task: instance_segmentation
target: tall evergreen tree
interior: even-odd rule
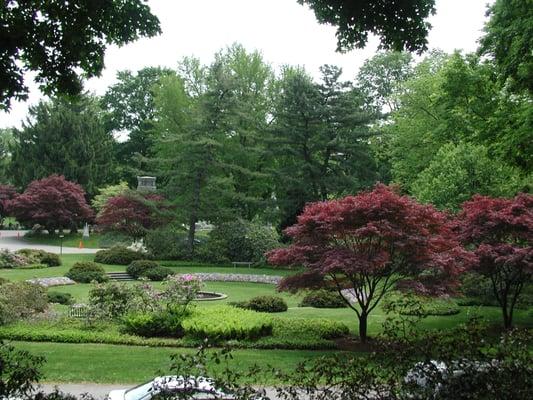
[[[327,65],[321,68],[322,76],[322,84],[316,84],[302,69],[286,69],[282,78],[280,94],[276,105],[270,146],[275,160],[274,172],[275,178],[275,196],[278,201],[281,214],[281,228],[293,224],[307,202],[326,199],[344,194],[354,193],[373,184],[375,177],[375,166],[370,154],[368,143],[370,132],[369,126],[376,116],[365,106],[364,96],[349,83],[340,80],[341,72],[339,68]]]
[[[14,183],[20,187],[24,187],[32,181],[56,174],[63,175],[66,179],[81,184],[89,195],[94,195],[98,187],[104,185],[113,179],[113,169],[114,163],[112,153],[113,139],[110,133],[105,130],[102,119],[102,114],[94,98],[85,96],[72,100],[61,98],[56,98],[51,101],[43,101],[30,109],[30,114],[22,129],[15,131],[16,144],[12,153],[11,171]]]

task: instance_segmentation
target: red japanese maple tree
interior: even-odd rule
[[[85,192],[81,186],[73,182],[67,181],[63,176],[53,175],[49,177],[31,182],[22,194],[7,202],[7,206],[9,213],[15,217],[18,221],[26,225],[39,224],[45,227],[49,233],[54,233],[56,229],[72,228],[80,223],[90,221],[94,216],[93,212],[85,200]]]
[[[99,228],[104,231],[113,231],[123,233],[135,239],[145,236],[147,230],[155,228],[167,222],[168,216],[168,208],[164,203],[164,198],[156,194],[147,194],[143,195],[133,192],[129,192],[125,194],[109,198],[98,215],[96,220]]]
[[[3,223],[3,219],[7,216],[7,202],[12,199],[17,195],[17,191],[13,186],[9,185],[0,185],[0,227]]]
[[[474,266],[475,271],[489,278],[492,283],[494,294],[502,310],[504,326],[507,330],[512,327],[513,313],[516,304],[525,285],[531,282],[533,275],[533,196],[528,194],[519,194],[514,199],[494,198],[478,195],[463,204],[462,209],[457,219],[457,228],[460,234],[460,238],[465,245],[473,246],[478,259]]]
[[[284,279],[279,286],[283,290],[295,290],[326,285],[333,285],[351,309],[356,312],[359,320],[359,334],[362,341],[367,340],[367,318],[387,293],[401,284],[417,291],[429,294],[446,293],[457,284],[457,275],[462,271],[466,253],[461,247],[449,225],[447,216],[431,206],[419,204],[410,197],[400,195],[392,188],[379,183],[372,191],[336,200],[308,204],[294,226],[287,228],[285,233],[294,240],[290,247],[277,249],[268,254],[269,262],[280,265],[302,265],[307,269],[304,273]],[[356,302],[350,302],[342,293],[342,289],[351,289]]]

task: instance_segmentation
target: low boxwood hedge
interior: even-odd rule
[[[122,246],[115,246],[111,248],[103,250],[99,250],[95,255],[94,261],[98,263],[112,265],[130,265],[133,261],[138,260],[146,259],[146,255],[140,252],[135,251]]]
[[[251,299],[247,301],[232,303],[230,304],[236,307],[261,312],[274,313],[287,311],[288,307],[284,299],[278,296],[259,296]]]
[[[157,262],[149,260],[134,260],[127,266],[126,271],[129,275],[137,279],[142,276],[148,271],[159,267],[159,264]]]
[[[216,341],[235,339],[256,339],[263,336],[267,336],[272,334],[272,319],[266,314],[237,308],[229,306],[215,306],[196,309],[194,313],[183,321],[183,327],[186,335],[199,339],[208,339]]]
[[[81,283],[89,283],[95,281],[100,283],[108,280],[105,270],[99,265],[94,262],[86,261],[84,262],[78,262],[73,265],[65,275],[76,282]]]
[[[331,290],[322,289],[320,290],[314,290],[307,293],[302,300],[299,307],[331,308],[342,308],[347,307],[346,303],[341,297],[339,293]]]

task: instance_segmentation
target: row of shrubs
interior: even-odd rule
[[[144,278],[154,281],[162,281],[175,272],[171,269],[166,267],[160,266],[157,262],[149,260],[135,260],[130,263],[126,269],[126,272],[135,279]],[[93,281],[100,283],[108,281],[108,277],[104,268],[96,262],[85,261],[75,263],[66,274],[67,277],[79,283],[89,283]]]
[[[28,249],[22,249],[15,252],[12,252],[8,250],[0,250],[0,268],[12,269],[15,268],[25,268],[29,267],[38,268],[52,267],[61,265],[60,257],[56,254],[47,252],[42,250]]]

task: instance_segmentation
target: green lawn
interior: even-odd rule
[[[82,239],[82,233],[80,232],[74,234],[65,232],[63,237],[62,243],[64,247],[78,247],[80,242],[83,241],[83,246],[86,248],[99,248],[100,235],[96,233],[90,235],[88,239]],[[32,234],[31,236],[27,235],[23,238],[27,243],[36,244],[50,245],[55,246],[60,246],[61,243],[61,239],[58,234],[52,235],[47,234],[49,233],[43,233],[39,234]]]
[[[159,374],[168,374],[169,356],[176,353],[194,353],[195,349],[176,349],[129,346],[82,344],[37,343],[23,342],[12,342],[15,346],[35,354],[44,356],[47,361],[43,369],[45,382],[88,382],[111,383],[137,383],[145,381]],[[270,365],[289,372],[301,361],[333,353],[324,351],[250,350],[235,350],[233,353],[234,359],[231,365],[240,371],[245,371],[254,364],[263,366]],[[275,383],[275,379],[271,376],[266,376],[263,380],[253,382],[259,384]]]
[[[167,365],[169,355],[176,352],[175,348],[82,344],[40,343],[17,342],[17,346],[24,348],[32,352],[46,356],[48,362],[44,369],[47,381],[78,382],[82,381],[134,383],[151,377]],[[218,304],[234,301],[242,301],[260,295],[279,295],[285,299],[289,307],[287,312],[275,314],[281,318],[324,318],[345,323],[355,335],[357,331],[357,321],[355,313],[349,309],[319,309],[297,307],[303,295],[292,295],[285,293],[277,293],[274,285],[236,282],[206,282],[205,290],[226,293],[228,298],[220,301],[206,302],[197,302],[198,307],[208,307]],[[291,369],[298,362],[310,357],[315,357],[328,353],[324,351],[248,350],[237,350],[235,354],[235,363],[240,368],[246,368],[255,362],[262,364],[270,363],[282,368]],[[461,307],[461,313],[450,316],[428,317],[421,321],[418,329],[448,329],[467,321],[472,315],[478,315],[489,324],[501,324],[501,310],[496,307]],[[270,275],[285,275],[294,273],[294,271],[266,268],[239,268],[203,265],[191,262],[164,262],[163,264],[181,273],[204,272],[265,274]],[[36,270],[0,270],[0,276],[12,280],[20,280],[38,277],[63,276],[75,261],[93,260],[94,255],[62,255],[63,266]],[[78,284],[76,285],[56,287],[49,290],[71,293],[77,302],[86,302],[91,284]],[[369,317],[369,335],[377,335],[382,329],[382,324],[387,316],[379,306]],[[517,326],[533,327],[533,320],[529,310],[515,310],[515,322]],[[103,267],[109,271],[125,271],[125,266],[107,266]],[[67,306],[55,306],[58,311],[65,311]],[[265,383],[271,382],[273,378],[267,377]],[[157,289],[161,283],[152,283]],[[179,350],[189,352],[194,350]]]

